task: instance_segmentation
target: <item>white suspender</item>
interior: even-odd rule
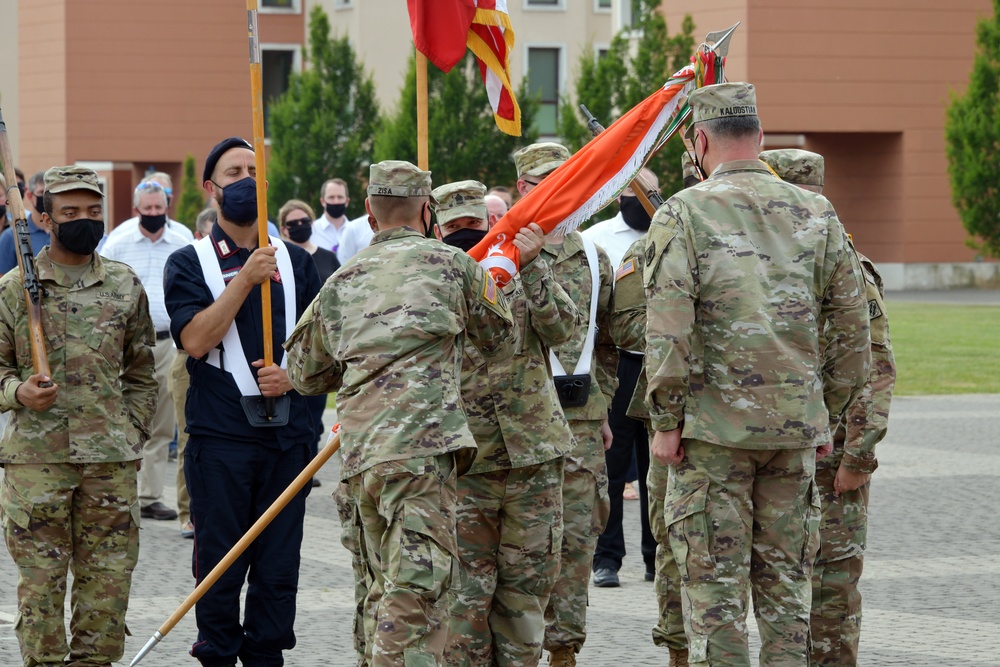
[[[580,235],[590,270],[592,282],[592,290],[587,335],[581,355],[574,371],[574,375],[586,375],[590,373],[597,328],[596,322],[600,285],[599,263],[597,249],[594,243],[585,236]],[[554,376],[565,376],[566,374],[554,351],[550,350],[550,362]]]
[[[207,358],[207,363],[231,373],[243,396],[259,396],[260,392],[243,349],[240,337],[234,319],[222,340],[223,348],[222,353],[223,357],[220,364],[220,350],[216,348],[210,351]],[[274,237],[269,237],[271,245],[276,248],[277,267],[281,278],[284,297],[285,329],[286,338],[291,333],[295,325],[296,302],[293,270],[288,252],[282,241]],[[205,282],[216,301],[225,289],[225,282],[211,236],[207,236],[194,243]],[[279,366],[286,369],[287,359],[284,355]]]

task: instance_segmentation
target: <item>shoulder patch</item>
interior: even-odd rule
[[[873,299],[868,301],[869,319],[873,320],[883,316],[884,314],[877,300]]]
[[[626,262],[623,262],[621,266],[617,270],[615,274],[615,279],[616,281],[634,272],[635,270],[635,261],[631,259]]]
[[[489,272],[486,272],[486,281],[484,285],[484,290],[483,297],[491,304],[496,305],[497,297],[497,285]]]
[[[645,257],[647,267],[653,264],[656,254],[655,242],[651,239],[650,239],[646,250]]]

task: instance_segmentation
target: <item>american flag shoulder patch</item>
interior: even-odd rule
[[[629,274],[635,271],[635,261],[631,259],[621,265],[616,272],[615,277],[616,281]]]
[[[497,285],[491,275],[487,271],[486,276],[486,280],[483,297],[491,304],[495,305],[497,300]]]

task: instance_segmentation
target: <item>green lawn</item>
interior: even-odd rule
[[[1000,307],[987,306],[945,305],[892,302],[887,303],[890,333],[897,367],[896,395],[954,394],[964,393],[1000,393]]]

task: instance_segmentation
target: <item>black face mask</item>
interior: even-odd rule
[[[38,213],[39,217],[45,213],[44,202],[44,195],[40,196],[36,196],[35,199],[34,207]]]
[[[104,220],[79,219],[70,222],[53,224],[54,234],[64,248],[71,253],[84,256],[92,254],[96,249],[104,233]]]
[[[484,239],[488,231],[466,228],[457,231],[443,238],[444,243],[467,252]]]
[[[0,205],[0,218],[5,218],[6,216],[7,210],[7,206],[6,205],[2,205],[1,207]]]
[[[159,232],[166,225],[166,214],[154,215],[142,215],[141,213],[139,222],[142,227],[147,231],[152,234]]]
[[[222,199],[220,203],[220,210],[225,219],[239,226],[246,227],[256,222],[257,218],[256,180],[250,176],[230,184],[222,188]]]
[[[22,201],[24,200],[26,191],[26,187],[24,183],[20,181],[17,185]]]
[[[648,231],[651,221],[651,217],[637,197],[633,196],[622,196],[620,200],[620,208],[623,219],[629,227],[637,231]]]
[[[329,217],[335,219],[339,218],[343,216],[346,210],[346,204],[325,204],[325,211]]]
[[[308,241],[312,233],[312,224],[301,224],[294,227],[286,227],[290,240],[296,243],[304,243]]]

